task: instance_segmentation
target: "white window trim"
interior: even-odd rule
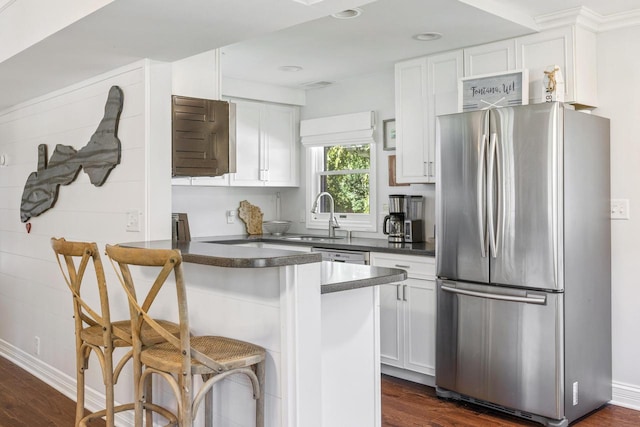
[[[378,224],[377,218],[376,185],[376,147],[371,131],[366,135],[361,134],[355,137],[353,133],[350,133],[350,138],[345,139],[323,138],[318,138],[311,141],[304,141],[307,174],[306,179],[306,203],[305,207],[307,228],[314,229],[329,229],[329,213],[323,213],[312,214],[311,209],[316,197],[320,191],[320,184],[316,172],[323,167],[323,156],[314,155],[312,148],[323,147],[331,145],[341,145],[370,144],[369,195],[369,214],[346,214],[347,218],[342,218],[336,214],[340,228],[337,230],[364,231],[376,232]]]

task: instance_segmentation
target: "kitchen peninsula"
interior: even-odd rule
[[[299,426],[312,427],[346,425],[380,426],[380,380],[379,301],[377,285],[404,280],[407,276],[404,270],[348,264],[323,262],[319,253],[248,247],[202,242],[153,241],[125,244],[129,246],[153,248],[178,248],[183,254],[185,279],[187,284],[191,324],[194,334],[223,335],[255,343],[267,348],[265,425],[269,427],[284,426]],[[214,393],[214,423],[225,425],[254,426],[254,407],[249,384],[242,378],[231,377],[218,386]]]

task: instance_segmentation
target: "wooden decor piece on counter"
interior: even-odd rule
[[[262,234],[262,230],[263,214],[258,206],[253,205],[245,200],[240,202],[239,213],[239,217],[244,221],[248,235],[253,235]]]

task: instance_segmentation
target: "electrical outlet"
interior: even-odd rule
[[[235,222],[236,215],[236,211],[234,210],[230,210],[226,212],[227,224],[234,224]]]
[[[35,355],[40,355],[40,338],[37,336],[35,336],[34,339],[34,351]]]
[[[140,210],[130,210],[126,212],[126,232],[140,232],[140,219],[139,221],[140,214]]]
[[[630,220],[630,214],[629,199],[611,199],[611,219],[624,220]]]

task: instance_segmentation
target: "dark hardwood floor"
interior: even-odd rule
[[[519,426],[540,426],[536,424],[470,404],[445,401],[437,398],[433,388],[389,377],[383,375],[382,384],[382,427],[457,427],[480,426],[492,427]],[[71,427],[74,423],[75,403],[57,391],[4,358],[0,357],[0,427]],[[612,405],[607,406],[572,424],[579,427],[640,427],[640,412]],[[104,422],[92,422],[90,427],[104,427]]]
[[[434,388],[402,380],[387,376],[383,376],[382,385],[382,427],[389,427],[458,427],[481,426],[485,427],[540,426],[539,424],[528,421],[472,404],[442,400],[436,397]],[[640,427],[640,412],[613,405],[607,405],[599,410],[573,423],[572,426],[583,427]]]
[[[75,416],[75,402],[45,383],[4,358],[0,357],[0,427],[73,427]],[[90,423],[90,427],[104,427],[105,423],[101,419]]]

